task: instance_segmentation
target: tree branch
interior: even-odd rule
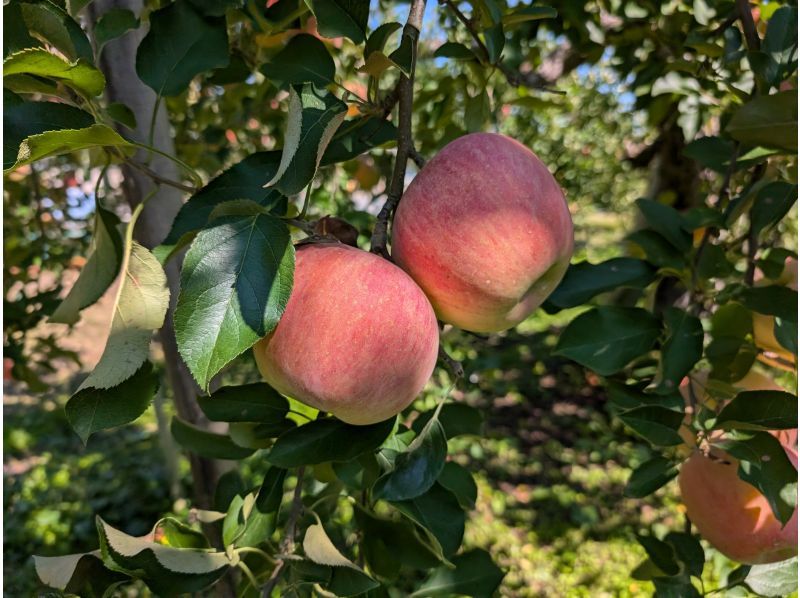
[[[394,167],[388,188],[387,200],[379,212],[371,240],[371,251],[388,258],[389,254],[386,248],[388,240],[388,227],[389,221],[403,194],[407,163],[413,146],[412,131],[413,88],[417,57],[417,47],[426,0],[411,0],[409,15],[402,36],[409,39],[411,43],[412,60],[409,75],[401,74],[397,85],[399,106],[398,113],[398,145]]]
[[[749,51],[756,51],[760,50],[760,39],[758,35],[752,15],[749,0],[736,0],[736,5],[740,21],[742,25],[746,44]]]
[[[148,166],[140,163],[132,159],[127,159],[125,162],[150,177],[154,182],[167,185],[189,193],[195,193],[197,188],[166,178],[162,176]]]
[[[297,482],[294,491],[291,509],[287,522],[284,535],[278,550],[278,554],[283,555],[291,554],[294,549],[294,537],[296,530],[298,518],[302,510],[302,487],[305,470],[305,466],[300,466],[297,471]],[[262,598],[270,598],[272,592],[275,588],[279,580],[285,565],[285,560],[280,558],[266,583],[262,588],[261,593]]]

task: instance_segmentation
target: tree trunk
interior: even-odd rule
[[[145,32],[140,28],[106,44],[101,55],[100,66],[107,80],[106,94],[109,102],[123,102],[135,114],[137,127],[135,131],[119,126],[121,134],[147,144],[152,113],[156,100],[156,94],[140,80],[135,71],[136,50]],[[164,350],[166,371],[178,415],[184,420],[201,425],[205,422],[196,400],[200,390],[179,355],[175,338],[172,319],[179,288],[179,259],[174,259],[165,267],[170,293],[170,305],[164,325],[158,335]],[[180,190],[162,185],[141,213],[134,236],[142,245],[151,248],[163,241],[182,203]],[[195,505],[204,509],[212,508],[213,498],[219,471],[216,462],[189,454],[194,485],[193,496]],[[156,186],[147,175],[127,165],[123,165],[123,192],[132,209]],[[156,116],[152,146],[168,154],[174,155],[174,145],[167,113],[162,102]],[[93,24],[99,16],[113,8],[125,8],[138,15],[142,12],[143,0],[96,0],[87,7]],[[153,155],[149,167],[159,175],[168,179],[179,181],[179,174],[173,162],[159,155]],[[149,154],[141,149],[135,158],[144,163]]]

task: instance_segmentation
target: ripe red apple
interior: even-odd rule
[[[300,246],[297,251],[293,290],[284,313],[273,333],[255,345],[254,353],[259,369],[267,382],[280,392],[321,410],[329,412],[347,423],[365,425],[384,420],[396,414],[410,404],[422,389],[434,369],[438,351],[438,327],[433,309],[422,291],[405,272],[381,257],[337,242]]]
[[[712,449],[710,457],[698,451],[682,464],[678,480],[683,502],[689,517],[704,538],[721,553],[738,562],[748,564],[763,564],[787,559],[797,555],[797,509],[784,528],[774,515],[765,497],[754,487],[740,479],[737,473],[738,461],[723,451]],[[784,444],[784,449],[796,468],[798,462],[796,444]],[[782,443],[796,437],[796,433],[776,434]]]
[[[499,134],[476,133],[461,137],[450,143],[424,167],[408,187],[398,208],[392,227],[392,255],[396,262],[409,273],[425,292],[441,320],[470,331],[491,332],[508,329],[525,319],[556,287],[567,269],[573,248],[573,228],[570,214],[562,191],[554,178],[533,152],[515,140]]]

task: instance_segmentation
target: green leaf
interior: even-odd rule
[[[579,306],[587,302],[596,295],[623,287],[643,288],[650,284],[655,278],[656,270],[646,262],[640,259],[625,257],[618,257],[596,264],[585,262],[570,265],[557,289],[549,296],[548,301],[562,309]]]
[[[461,544],[465,526],[465,514],[454,494],[436,482],[425,494],[406,501],[391,502],[392,506],[410,519],[430,532],[438,543],[444,557],[448,558],[456,552]]]
[[[491,111],[490,100],[486,89],[484,89],[474,96],[467,96],[465,103],[465,113],[464,118],[465,122],[465,126],[468,132],[477,132],[483,130],[485,124],[491,116]]]
[[[139,20],[133,12],[127,9],[121,8],[113,8],[103,13],[94,26],[93,32],[99,52],[106,43],[111,40],[121,36],[128,31],[139,27]]]
[[[17,2],[9,2],[3,5],[3,55],[4,57],[11,53],[28,48],[43,46],[42,42],[32,37],[29,31],[29,26],[23,20],[22,4]],[[4,77],[3,83],[5,89],[7,81]],[[24,27],[19,25],[24,23]]]
[[[355,564],[345,557],[340,552],[329,538],[323,526],[319,523],[309,526],[306,530],[302,544],[306,557],[313,562],[324,565],[341,567],[342,566],[358,569]]]
[[[36,574],[44,585],[54,589],[60,590],[66,594],[91,595],[102,595],[109,588],[129,578],[127,576],[111,571],[103,565],[99,550],[88,553],[82,553],[53,557],[37,556],[33,557]]]
[[[678,574],[680,570],[679,566],[676,560],[673,548],[666,542],[659,540],[652,536],[638,536],[637,540],[642,546],[650,559],[658,568],[669,576],[673,576]]]
[[[357,69],[359,72],[366,73],[371,77],[378,78],[386,71],[391,68],[398,66],[382,52],[374,52],[365,59],[365,64]]]
[[[139,45],[136,56],[136,71],[141,80],[160,96],[175,96],[184,91],[195,76],[204,72],[227,66],[229,62],[227,31],[225,17],[206,17],[199,15],[187,0],[178,0],[150,14],[150,29]]]
[[[762,596],[776,597],[789,595],[798,590],[798,561],[797,556],[787,560],[763,565],[752,565],[744,580],[751,590]]]
[[[4,89],[4,100],[3,123],[4,130],[3,147],[3,168],[8,169],[14,166],[19,152],[20,146],[27,137],[40,134],[49,131],[90,127],[95,119],[87,112],[66,104],[51,102],[25,102],[11,92]],[[20,99],[18,103],[12,104],[10,100],[12,96]]]
[[[126,126],[127,127],[132,130],[136,128],[136,117],[132,110],[125,104],[119,102],[115,102],[108,105],[105,112],[115,121]]]
[[[92,65],[82,60],[75,62],[69,62],[41,48],[29,48],[10,55],[3,61],[3,77],[20,74],[24,74],[45,77],[61,82],[82,94],[89,96],[98,96],[105,87],[105,79],[102,73]]]
[[[721,278],[729,275],[734,271],[734,266],[728,261],[724,247],[713,243],[707,243],[700,254],[697,265],[697,273],[700,278],[704,280],[709,280],[713,278]]]
[[[229,9],[241,8],[244,4],[244,0],[189,0],[191,3],[201,14],[216,17],[224,17]]]
[[[797,38],[797,24],[798,16],[796,6],[783,6],[772,14],[767,25],[766,34],[764,38],[761,50],[768,55],[776,66],[776,77],[769,83],[777,85],[797,68],[797,56],[796,52]]]
[[[774,328],[773,332],[776,338],[781,345],[795,355],[798,355],[798,325],[796,321],[781,319],[783,318],[775,318]]]
[[[402,27],[401,23],[393,22],[389,22],[381,25],[372,32],[366,42],[364,50],[364,57],[368,57],[374,52],[383,52],[384,49],[391,35]]]
[[[115,570],[142,579],[155,594],[168,596],[201,591],[215,582],[226,572],[229,562],[225,553],[194,549],[170,547],[152,542],[147,535],[141,538],[130,536],[110,526],[98,516],[96,519],[102,557],[106,566]]]
[[[106,291],[117,276],[122,262],[123,254],[122,240],[118,230],[119,220],[115,214],[97,205],[95,220],[95,228],[92,251],[77,280],[66,297],[50,317],[49,321],[55,323],[73,324],[79,320],[81,310],[95,303]]]
[[[251,449],[238,446],[227,436],[206,431],[175,416],[174,416],[170,427],[172,435],[178,443],[184,448],[203,457],[214,459],[239,460],[249,456],[255,452]]]
[[[654,382],[654,390],[659,393],[669,393],[675,391],[686,374],[690,372],[702,356],[704,334],[702,324],[698,318],[682,309],[671,307],[664,311],[664,318],[668,335],[662,346],[658,373]]]
[[[344,462],[335,462],[331,464],[334,473],[339,481],[340,481],[349,489],[365,491],[371,487],[381,473],[381,469],[376,457],[373,453],[364,453],[357,458]]]
[[[241,534],[236,538],[235,546],[257,546],[267,541],[274,531],[283,497],[283,490],[286,474],[286,469],[270,467],[266,473],[259,491],[252,500],[246,499],[243,508],[247,510],[245,521]]]
[[[561,334],[555,353],[565,356],[595,371],[601,375],[609,375],[620,371],[632,360],[650,351],[660,333],[659,320],[644,309],[623,307],[597,307],[576,317]]]
[[[689,252],[692,247],[692,236],[684,230],[681,216],[675,209],[655,200],[640,198],[635,202],[646,219],[649,226],[667,240],[680,252]]]
[[[474,52],[464,44],[453,42],[446,42],[434,52],[434,58],[450,58],[461,61],[469,61],[478,59]]]
[[[774,147],[795,152],[797,151],[797,114],[798,108],[796,91],[792,90],[771,95],[758,97],[745,104],[735,112],[728,125],[726,131],[735,139],[747,144],[768,147]]]
[[[721,173],[725,172],[728,168],[733,151],[733,143],[729,140],[714,136],[709,136],[696,139],[687,144],[682,153],[695,161],[700,165],[704,167],[709,168]]]
[[[400,44],[396,50],[389,54],[388,58],[392,60],[401,70],[406,76],[410,76],[411,71],[414,61],[414,42],[410,36],[404,34],[401,38]]]
[[[475,408],[463,403],[446,403],[441,410],[438,418],[445,431],[445,435],[448,440],[457,436],[464,435],[482,436],[483,432],[483,414]],[[419,414],[412,424],[412,430],[419,435],[435,413],[435,409]]]
[[[343,122],[331,140],[323,155],[320,166],[325,166],[336,163],[350,160],[376,147],[396,141],[397,131],[396,126],[381,118],[366,116]]]
[[[746,339],[753,334],[752,314],[740,304],[735,302],[731,302],[720,306],[711,318],[711,330],[712,340],[706,348],[706,356],[712,366],[712,378],[730,382],[739,380],[747,374],[755,360],[757,353],[755,347]]]
[[[169,302],[169,292],[165,273],[156,259],[147,249],[133,241],[129,259],[123,263],[124,276],[119,289],[108,339],[99,363],[82,384],[80,390],[91,388],[109,389],[128,379],[138,370],[148,357],[150,341],[154,330],[162,327]]]
[[[68,129],[45,132],[27,137],[20,146],[16,162],[9,168],[5,169],[6,172],[10,171],[44,158],[73,152],[80,150],[99,147],[115,147],[127,151],[133,151],[133,146],[113,130],[105,125],[96,124],[87,128],[77,129]]]
[[[673,446],[683,443],[682,439],[677,432],[683,421],[684,413],[661,406],[652,405],[639,407],[618,413],[619,418],[635,432],[656,446]]]
[[[750,212],[752,230],[756,234],[760,233],[763,229],[772,226],[782,220],[797,200],[798,192],[798,186],[782,181],[772,181],[759,189]]]
[[[505,37],[503,23],[498,23],[483,31],[484,39],[488,54],[490,64],[497,64],[501,57],[505,44]]]
[[[347,105],[325,89],[318,89],[312,83],[301,86],[291,86],[290,93],[288,121],[284,138],[285,140],[280,164],[277,172],[267,185],[288,196],[298,193],[304,189],[316,174],[322,157],[335,132],[343,122],[346,115]]]
[[[626,410],[638,407],[651,405],[663,407],[674,410],[680,411],[684,410],[685,402],[681,394],[677,391],[671,394],[665,395],[660,395],[644,392],[644,384],[630,385],[626,385],[613,380],[608,380],[607,385],[609,396],[612,406],[620,410]]]
[[[643,463],[633,471],[629,478],[624,491],[626,496],[634,498],[643,498],[650,495],[676,477],[678,473],[675,463],[659,455]]]
[[[395,418],[367,426],[356,426],[347,424],[334,418],[326,418],[316,420],[282,434],[276,441],[266,459],[275,466],[287,468],[323,463],[329,461],[348,461],[367,451],[372,451],[381,445],[394,428]]]
[[[58,5],[48,0],[41,0],[30,2],[20,2],[20,8],[24,23],[29,33],[40,39],[44,40],[59,51],[70,61],[81,59],[89,63],[93,61],[93,53],[91,45],[85,33],[77,22]]]
[[[743,288],[738,296],[743,304],[752,310],[762,314],[774,316],[794,322],[798,321],[797,312],[798,294],[796,290],[780,285],[771,285],[767,286]]]
[[[393,501],[401,501],[415,498],[427,492],[436,481],[444,466],[447,450],[447,443],[444,430],[436,415],[425,426],[406,451],[396,457],[393,470],[386,473],[378,479],[372,491],[375,498]]]
[[[132,422],[142,415],[152,400],[159,385],[158,376],[154,373],[150,362],[145,362],[138,370],[115,386],[106,388],[83,387],[70,397],[65,407],[66,416],[71,426],[85,444],[93,433]]]
[[[795,510],[795,506],[788,504],[782,494],[786,487],[793,487],[792,495],[796,495],[797,471],[777,438],[767,432],[754,432],[740,438],[722,440],[714,443],[739,460],[738,474],[741,479],[758,489],[768,501],[776,518],[784,525],[788,522]]]
[[[642,248],[649,262],[659,267],[668,268],[679,271],[686,267],[686,255],[677,249],[660,234],[652,230],[641,230],[628,235],[627,239]]]
[[[286,470],[278,467],[270,467],[265,475],[258,493],[256,497],[256,507],[261,511],[267,513],[277,513],[280,507],[283,496],[283,490],[286,474]]]
[[[671,545],[679,563],[683,564],[683,571],[691,576],[700,577],[704,568],[705,558],[705,553],[697,537],[687,533],[670,532],[665,537],[666,542]]]
[[[317,19],[318,29],[321,35],[328,38],[334,38],[343,36],[348,37],[356,44],[364,43],[369,12],[370,0],[305,0]]]
[[[183,359],[202,388],[206,388],[212,377],[231,361],[275,328],[287,304],[293,283],[294,251],[288,229],[282,221],[270,215],[261,213],[247,216],[226,216],[214,220],[211,226],[197,235],[185,257],[181,274],[181,286],[174,317],[177,344]]]
[[[281,151],[270,151],[254,153],[221,173],[195,194],[181,207],[164,242],[154,252],[162,262],[166,261],[173,253],[190,242],[194,233],[206,226],[213,211],[221,203],[235,199],[249,199],[265,207],[281,207],[283,196],[276,191],[264,189],[265,184],[275,175],[280,161]]]
[[[798,425],[798,419],[797,415],[798,403],[797,397],[787,392],[772,390],[742,391],[729,403],[722,410],[716,419],[714,428],[723,429],[762,430],[766,431],[796,429]]]
[[[478,493],[478,488],[469,470],[455,462],[449,461],[444,465],[437,482],[455,495],[462,509],[469,510],[474,509]]]
[[[335,64],[324,43],[312,35],[306,34],[298,34],[291,38],[286,46],[268,63],[261,68],[262,73],[268,78],[278,80],[288,85],[311,83],[323,87],[333,82],[335,75]]]
[[[161,542],[169,546],[177,548],[192,548],[205,549],[211,547],[205,535],[199,531],[183,523],[172,517],[166,517],[158,523],[154,529],[155,532],[160,530],[163,534],[163,539]]]
[[[289,401],[265,383],[253,383],[245,385],[223,387],[208,396],[202,396],[198,397],[199,406],[207,417],[212,421],[237,422],[261,422],[273,424],[284,420],[289,409]]]
[[[354,515],[356,523],[363,534],[361,548],[370,570],[380,577],[388,579],[397,579],[402,565],[417,569],[427,569],[437,566],[440,560],[436,552],[429,544],[414,524],[406,520],[398,521],[381,517],[356,504],[354,504]]]
[[[410,596],[414,598],[461,595],[479,598],[489,598],[494,594],[506,574],[493,561],[489,553],[480,549],[474,549],[452,558],[452,564],[456,567],[441,566],[432,572],[422,585]]]
[[[549,6],[538,5],[525,6],[502,16],[502,23],[507,27],[511,27],[526,22],[544,19],[552,19],[558,16],[557,10]]]

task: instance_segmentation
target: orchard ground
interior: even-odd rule
[[[560,314],[556,320],[540,311],[513,332],[485,339],[451,330],[446,338],[471,378],[454,397],[479,408],[485,416],[484,438],[460,437],[450,441],[453,457],[474,472],[479,484],[479,501],[467,524],[465,545],[487,547],[507,573],[500,590],[502,596],[650,596],[652,584],[632,580],[629,573],[645,556],[634,535],[652,526],[657,531],[679,529],[684,521],[674,482],[645,501],[624,498],[623,489],[631,470],[646,458],[640,442],[609,416],[599,381],[578,366],[550,356],[559,328],[572,314]],[[135,424],[96,435],[85,449],[64,418],[63,405],[83,375],[73,363],[62,363],[52,378],[54,390],[42,399],[13,382],[5,382],[4,429],[5,595],[31,596],[38,587],[30,554],[55,555],[95,549],[94,513],[133,536],[146,533],[165,512],[186,516],[188,502],[170,495],[171,476],[153,408]],[[110,316],[109,296],[84,313],[84,319],[63,343],[79,352],[86,371],[100,358],[100,339]],[[718,554],[705,572],[712,588],[734,566]],[[256,484],[267,466],[257,453],[243,464],[243,475]],[[252,359],[240,367],[225,374],[232,383],[258,379]],[[177,497],[189,495],[188,463],[178,460]],[[419,402],[429,407],[441,391],[434,377]]]

